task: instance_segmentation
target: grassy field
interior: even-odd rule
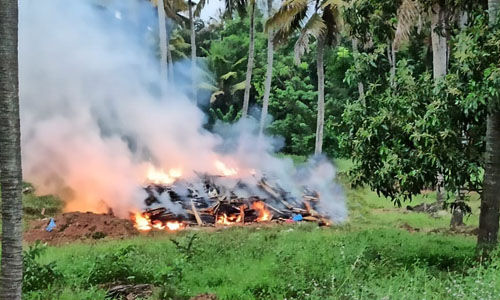
[[[427,214],[408,212],[403,208],[394,207],[391,202],[365,189],[353,190],[346,188],[350,215],[348,222],[328,228],[321,228],[312,223],[280,226],[257,226],[224,228],[217,230],[188,230],[173,234],[152,234],[126,240],[102,240],[90,243],[78,243],[57,247],[32,246],[26,261],[30,269],[25,278],[26,288],[25,299],[105,299],[104,286],[112,282],[153,284],[155,288],[153,299],[187,299],[200,293],[213,293],[222,299],[498,299],[500,292],[500,269],[499,256],[490,263],[482,263],[475,260],[475,236],[453,233],[448,230],[450,213],[443,213],[433,216]],[[471,228],[478,226],[478,198],[470,200],[474,213],[464,221]],[[416,198],[413,204],[435,201],[431,193]],[[38,199],[25,199],[25,204],[31,204],[35,213]],[[347,169],[350,162],[338,161],[340,171]],[[56,201],[51,206],[57,208]]]

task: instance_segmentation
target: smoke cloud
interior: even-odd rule
[[[238,177],[249,185],[255,185],[256,175],[263,175],[273,180],[292,195],[302,195],[304,184],[320,192],[323,207],[333,219],[341,222],[347,215],[343,193],[335,183],[335,168],[325,160],[316,160],[296,169],[291,159],[279,159],[274,154],[282,144],[282,140],[271,137],[258,137],[258,127],[255,121],[244,120],[232,125],[218,124],[213,133],[202,129],[207,117],[188,97],[192,83],[178,80],[165,83],[161,81],[155,45],[157,22],[154,8],[146,1],[124,0],[67,1],[57,0],[48,1],[20,0],[19,44],[23,167],[25,180],[33,183],[40,194],[57,194],[66,201],[66,211],[82,211],[105,212],[111,208],[115,214],[125,217],[131,212],[143,209],[143,201],[147,196],[142,187],[152,166],[163,171],[178,170],[186,180],[197,176],[195,172],[220,174],[222,167],[238,171]],[[235,179],[227,177],[222,185],[236,189]],[[182,63],[177,65],[179,73],[190,73],[189,67],[182,68]],[[180,209],[168,199],[172,210]]]

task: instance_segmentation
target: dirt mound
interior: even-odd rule
[[[139,234],[130,220],[120,219],[112,215],[106,214],[97,214],[89,212],[84,213],[78,212],[72,212],[70,213],[65,213],[54,218],[55,226],[51,232],[45,231],[51,219],[45,219],[33,221],[30,226],[28,231],[24,233],[24,240],[30,243],[38,240],[52,244],[58,244],[80,240],[95,240],[108,237],[115,238],[127,237]]]

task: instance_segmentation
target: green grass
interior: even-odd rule
[[[311,223],[295,226],[230,228],[213,232],[202,231],[198,232],[187,231],[172,235],[157,235],[140,237],[123,241],[110,241],[92,244],[75,244],[62,247],[50,247],[41,259],[41,263],[56,261],[58,269],[64,273],[64,281],[44,292],[47,298],[38,298],[27,295],[27,299],[53,299],[71,291],[78,293],[88,289],[95,295],[97,285],[111,281],[120,281],[140,283],[152,283],[169,291],[169,297],[184,299],[203,292],[216,293],[220,299],[383,299],[454,299],[458,297],[473,298],[480,295],[484,299],[495,299],[500,291],[500,269],[498,265],[486,268],[474,262],[475,240],[459,236],[448,236],[410,233],[396,229],[353,230],[344,228],[319,228]],[[181,248],[188,244],[194,234],[195,239],[190,250]],[[175,239],[182,247],[177,247],[170,239]]]
[[[125,240],[103,240],[48,248],[36,261],[41,266],[54,262],[53,271],[61,276],[51,285],[43,285],[35,291],[25,292],[25,299],[104,299],[105,292],[101,285],[113,282],[154,284],[156,288],[153,299],[185,299],[201,293],[214,293],[221,299],[475,299],[497,299],[500,292],[500,255],[496,254],[492,264],[484,265],[475,260],[475,236],[448,233],[450,213],[443,213],[433,216],[423,213],[408,212],[405,208],[397,208],[387,199],[379,197],[367,189],[346,189],[349,209],[349,221],[329,228],[322,228],[312,224],[238,227],[214,230],[188,230],[173,234],[151,234]],[[61,208],[56,198],[25,198],[24,202],[33,206],[35,212],[41,207]],[[478,227],[479,199],[475,195],[470,202],[474,213],[465,219],[467,226]],[[435,193],[415,197],[411,205],[434,201]],[[350,165],[350,161],[336,161],[341,180]],[[187,246],[194,236],[192,247]]]

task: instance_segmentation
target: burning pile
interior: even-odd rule
[[[216,162],[217,167],[222,175],[196,174],[196,177],[189,180],[181,179],[182,171],[173,169],[168,172],[159,171],[153,168],[149,171],[148,178],[149,184],[143,189],[148,193],[144,202],[146,210],[130,215],[136,227],[139,231],[160,230],[166,230],[175,231],[191,225],[206,226],[222,225],[222,226],[260,222],[285,222],[306,221],[317,222],[321,225],[330,225],[330,220],[327,216],[318,212],[319,194],[304,188],[300,199],[283,189],[275,182],[271,183],[263,176],[257,177],[255,171],[251,171],[251,180],[238,178],[236,169],[226,167],[222,162]]]

